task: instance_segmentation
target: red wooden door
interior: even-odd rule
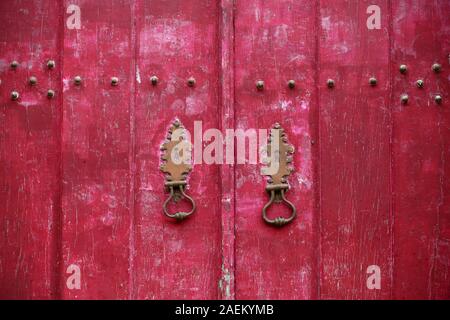
[[[450,299],[450,212],[448,192],[450,117],[448,102],[450,1],[372,1],[146,0],[91,1],[87,0],[8,0],[0,2],[0,125],[0,298],[96,299]],[[268,130],[278,121],[295,149],[287,196],[299,212],[295,220],[280,228],[269,226],[262,218],[262,209],[269,200],[261,164],[250,163],[251,133],[246,137],[246,161],[240,162],[239,150],[212,149],[213,143],[226,142],[227,131]],[[167,197],[160,148],[176,118],[193,134],[193,167],[188,176],[186,192],[196,201],[194,214],[180,223],[163,215],[162,206]],[[288,208],[277,203],[268,214],[288,216]],[[219,164],[204,159],[207,154],[227,158]],[[406,65],[407,72],[400,72],[400,65]],[[175,206],[187,209],[183,201]]]

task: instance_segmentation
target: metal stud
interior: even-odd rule
[[[159,80],[157,76],[153,76],[151,77],[150,78],[151,83],[153,86],[157,85]]]
[[[35,76],[31,76],[29,79],[29,84],[32,85],[32,86],[37,84],[37,78]]]
[[[50,99],[54,97],[55,95],[55,91],[51,89],[50,88],[47,92],[47,97]]]
[[[259,79],[256,83],[256,88],[260,91],[262,91],[264,88],[264,81],[260,80]]]
[[[401,65],[400,65],[399,69],[400,73],[405,74],[407,71],[407,66],[403,64]]]
[[[18,62],[14,60],[15,61],[12,61],[10,65],[12,69],[16,69],[19,65],[19,63]]]
[[[407,104],[409,99],[409,96],[407,94],[403,94],[401,97],[401,101],[403,104]]]
[[[190,87],[194,87],[196,83],[196,82],[195,78],[191,77],[190,77],[187,82],[188,86]]]
[[[437,63],[434,63],[432,66],[432,70],[436,73],[437,73],[441,72],[442,68],[441,64]]]
[[[112,77],[111,80],[111,85],[113,86],[117,86],[119,82],[119,79],[116,77]]]
[[[333,79],[329,79],[328,78],[327,83],[328,88],[333,88],[335,85],[335,81]]]
[[[12,91],[11,94],[11,100],[16,101],[14,100],[18,100],[20,96],[18,92],[16,91]]]
[[[290,89],[294,89],[295,87],[295,80],[289,80],[288,82],[288,86]]]
[[[442,102],[442,96],[440,95],[436,95],[435,97],[435,101],[437,104],[441,104]]]
[[[82,81],[82,78],[80,76],[76,76],[75,75],[74,80],[75,85],[80,85]]]
[[[48,69],[52,69],[55,68],[55,64],[56,65],[54,60],[49,60],[47,63],[47,67]]]
[[[421,79],[420,79],[416,81],[416,84],[418,88],[423,88],[424,86],[424,81]]]
[[[377,79],[373,77],[372,76],[369,80],[369,84],[372,86],[376,86],[377,84]]]

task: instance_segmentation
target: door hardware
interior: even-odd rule
[[[289,80],[288,82],[288,86],[290,89],[294,89],[295,87],[295,80]]]
[[[49,69],[53,69],[55,66],[55,61],[53,60],[49,60],[47,63],[47,68]]]
[[[150,79],[151,83],[153,86],[157,85],[158,81],[159,80],[157,76],[151,76]]]
[[[409,96],[407,94],[403,94],[401,97],[401,101],[403,104],[407,104],[409,99]]]
[[[195,211],[196,207],[195,201],[185,192],[187,184],[186,179],[187,176],[192,169],[191,160],[190,145],[186,143],[183,143],[186,133],[185,129],[179,120],[175,120],[169,128],[167,138],[161,147],[163,164],[160,167],[161,171],[165,173],[165,186],[168,190],[170,194],[163,204],[163,211],[166,216],[180,221],[188,217]],[[187,199],[191,203],[192,209],[188,212],[177,212],[172,214],[168,212],[167,206],[170,201],[177,202],[183,198]]]
[[[116,86],[118,85],[119,81],[118,77],[112,77],[111,80],[111,84],[112,86]]]
[[[196,82],[195,78],[191,77],[190,77],[187,82],[188,86],[190,87],[194,87],[196,83]]]
[[[55,91],[51,89],[50,88],[47,92],[47,96],[50,100],[51,99],[55,96]]]
[[[82,79],[80,76],[75,76],[74,79],[75,86],[76,85],[78,86],[81,85]]]
[[[259,79],[256,83],[256,86],[257,90],[262,91],[264,88],[264,81],[260,80]]]
[[[399,69],[400,73],[405,74],[407,71],[407,66],[403,64],[401,65],[400,65]]]
[[[438,73],[442,70],[442,66],[438,63],[434,63],[432,66],[432,70],[436,73]]]
[[[329,89],[334,88],[335,84],[335,81],[332,79],[328,79],[327,81],[327,85]]]
[[[294,147],[288,143],[287,137],[284,131],[277,122],[270,131],[270,136],[268,140],[267,151],[266,170],[262,173],[270,177],[266,186],[266,190],[270,196],[269,202],[263,207],[262,214],[264,221],[271,225],[279,227],[283,226],[291,222],[296,216],[296,209],[293,203],[287,200],[285,194],[289,189],[289,185],[287,181],[288,176],[293,172],[293,168],[287,166],[292,163],[292,155],[294,152]],[[269,219],[267,216],[267,209],[274,203],[281,203],[283,202],[291,209],[291,214],[289,218],[286,218],[279,216],[274,219]],[[268,172],[267,169],[273,168],[274,164],[277,169],[277,172]],[[275,163],[276,160],[278,164]]]
[[[416,84],[418,88],[423,88],[424,86],[424,81],[421,79],[420,79],[416,81]]]
[[[18,92],[17,91],[13,91],[12,93],[11,91],[11,100],[15,101],[19,99],[20,96]]]
[[[29,79],[29,84],[32,85],[32,86],[37,84],[37,78],[35,76],[31,76]]]

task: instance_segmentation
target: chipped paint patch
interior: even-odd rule
[[[139,66],[136,66],[136,80],[140,85],[141,83],[141,78],[139,68]]]

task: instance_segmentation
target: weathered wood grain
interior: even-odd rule
[[[394,258],[395,260],[393,297],[397,299],[407,299],[450,298],[449,257],[449,222],[450,210],[448,198],[449,187],[448,168],[450,129],[449,131],[450,115],[448,108],[449,47],[450,21],[448,15],[450,5],[448,1],[392,1],[392,53],[393,95],[392,99],[393,117],[393,179],[392,183],[395,221],[394,229],[395,233]],[[435,74],[430,68],[435,61],[443,65],[442,73]],[[401,95],[406,93],[410,96],[408,104],[402,105],[399,100]],[[401,64],[407,65],[408,69],[407,74],[400,74],[397,67]],[[437,105],[433,99],[436,94],[443,95],[443,104]],[[425,84],[423,89],[417,88],[415,81],[422,78]]]
[[[321,241],[320,266],[321,270],[320,289],[320,299],[358,299],[387,298],[391,297],[392,277],[392,225],[390,179],[390,147],[391,127],[389,97],[389,9],[387,1],[376,1],[382,12],[381,29],[369,30],[366,24],[368,16],[367,7],[373,3],[369,1],[320,1],[319,81],[320,129],[320,229]],[[375,264],[381,268],[381,290],[369,290],[366,283],[368,277],[367,268]],[[369,80],[373,76],[379,81],[376,86],[369,86]],[[327,87],[327,79],[335,80],[335,87],[331,89]]]
[[[59,40],[60,6],[46,1],[23,1],[9,0],[0,2],[0,94],[1,98],[0,113],[0,270],[0,298],[50,299],[58,297],[57,286],[58,267],[57,262],[58,231],[60,208],[60,150],[59,146],[60,134],[60,79],[59,64],[55,70],[48,70],[46,64],[48,59],[59,60]],[[10,95],[13,90],[19,91],[20,97],[18,101],[11,101]],[[46,95],[49,88],[56,90],[56,97],[51,101]],[[34,75],[38,81],[35,86],[29,86],[28,79]],[[17,70],[10,69],[10,63],[15,60],[19,63]]]
[[[354,0],[271,0],[96,0],[2,0],[0,10],[0,299],[385,299],[450,299],[450,228],[449,183],[450,127],[449,94],[450,2],[446,0]],[[188,178],[188,192],[197,202],[197,211],[181,224],[164,217],[161,207],[166,196],[159,149],[175,117],[193,134],[194,121],[202,121],[202,134],[207,129],[267,129],[279,121],[296,150],[287,198],[297,206],[298,218],[284,228],[274,229],[263,222],[260,211],[269,199],[259,164],[195,164]],[[381,28],[367,28],[368,8],[371,4],[381,8]],[[367,288],[368,266],[380,266],[381,289]],[[71,4],[81,8],[80,29],[71,29],[67,23]],[[67,286],[67,267],[80,267],[81,288]],[[211,141],[203,141],[193,149],[196,159]],[[440,74],[430,70],[433,62],[443,65]],[[45,65],[48,59],[56,60],[56,68],[50,71]],[[20,93],[19,101],[10,101],[13,89]],[[39,83],[31,87],[26,81],[35,75]],[[46,98],[48,88],[56,91],[54,99]],[[407,104],[400,103],[402,93],[410,96]],[[264,81],[264,90],[256,90],[257,80]],[[399,73],[400,63],[408,66],[406,74]],[[76,75],[83,79],[79,87],[73,83]],[[191,88],[186,83],[191,76],[197,81]],[[426,84],[420,90],[415,83],[420,78]],[[336,83],[331,90],[326,83],[331,77]],[[158,76],[158,85],[152,85],[149,77]],[[16,70],[9,68],[13,60],[20,62]],[[118,86],[111,86],[111,77],[118,77]],[[294,90],[288,87],[289,79],[297,82]],[[434,101],[436,94],[443,96],[441,105]],[[371,77],[378,79],[375,86],[368,85]],[[189,208],[182,201],[177,208]]]
[[[133,99],[132,85],[134,81],[134,52],[133,29],[134,19],[129,1],[86,1],[77,1],[81,11],[81,29],[68,29],[64,25],[63,78],[64,90],[62,140],[63,173],[62,182],[62,204],[63,212],[62,245],[63,260],[62,273],[63,298],[125,299],[129,297],[129,259],[130,255],[129,242],[132,211],[130,207],[130,166],[131,138],[130,115]],[[73,264],[77,265],[81,271],[81,289],[71,289],[66,286],[66,279],[71,275],[66,273],[67,267]],[[119,84],[111,87],[111,79],[114,75],[119,78]],[[75,85],[73,79],[78,75],[83,79],[80,86]],[[72,2],[64,1],[66,8]]]
[[[215,299],[219,297],[218,285],[221,274],[221,201],[219,169],[216,165],[195,164],[188,178],[188,193],[196,200],[197,208],[193,215],[181,223],[169,219],[162,214],[162,204],[169,194],[164,190],[164,176],[160,170],[160,146],[166,137],[168,129],[174,119],[178,118],[193,136],[194,121],[203,121],[203,130],[220,127],[219,86],[219,32],[218,28],[219,2],[206,0],[172,1],[153,0],[149,1],[138,1],[137,19],[136,120],[136,133],[135,226],[133,259],[134,287],[134,297],[141,299]],[[148,79],[154,75],[160,79],[154,87]],[[192,76],[196,81],[195,86],[189,87],[186,82]],[[203,151],[194,149],[194,153]]]
[[[315,218],[313,213],[314,197],[314,183],[311,144],[313,138],[311,126],[313,110],[317,107],[315,97],[315,31],[316,7],[313,1],[279,1],[267,2],[238,0],[236,4],[235,17],[235,125],[237,129],[270,129],[275,122],[279,122],[286,131],[289,140],[296,148],[293,162],[295,171],[289,178],[290,189],[286,196],[296,205],[298,212],[298,218],[285,227],[278,229],[265,224],[262,218],[262,208],[269,199],[265,190],[266,180],[260,173],[260,166],[249,164],[240,164],[236,166],[236,208],[235,216],[236,234],[236,299],[309,299],[317,297],[317,273],[316,264],[317,244],[314,240]],[[258,91],[254,83],[259,80],[264,81],[264,90]],[[286,209],[283,205],[276,205],[271,215]],[[287,86],[290,79],[296,80],[296,86],[293,90]]]

